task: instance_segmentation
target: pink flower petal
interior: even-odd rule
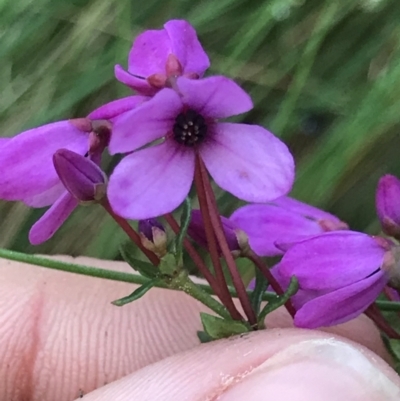
[[[108,195],[111,205],[117,214],[129,219],[138,220],[159,216],[172,211],[180,205],[188,194],[193,180],[194,172],[194,152],[183,150],[170,142],[166,142],[159,145],[143,149],[125,157],[118,165],[111,176],[108,187]]]
[[[233,81],[228,78],[221,76],[215,76],[198,80],[189,79],[184,77],[178,78],[177,83],[179,90],[182,95],[183,102],[189,107],[193,109],[206,118],[223,118],[228,117],[246,112],[252,109],[253,105],[252,101],[249,95]]]
[[[295,316],[294,324],[298,327],[314,329],[323,326],[331,326],[346,322],[356,317],[366,310],[369,305],[373,303],[382,291],[387,282],[387,276],[380,272],[353,284],[318,297],[305,303],[298,311]]]
[[[1,147],[3,146],[11,140],[11,138],[0,138],[0,147]]]
[[[174,90],[166,88],[160,91],[150,100],[145,102],[131,111],[124,114],[114,120],[113,131],[109,145],[109,149],[111,154],[128,152],[139,148],[149,143],[166,135],[172,128],[176,117],[182,109],[182,102],[179,96]]]
[[[86,154],[88,143],[88,137],[86,133],[80,131],[68,121],[60,121],[29,130],[22,133],[13,138],[5,145],[0,154],[0,198],[8,200],[23,200],[27,198],[31,198],[41,193],[50,189],[58,183],[58,177],[53,166],[52,157],[56,150],[63,148],[68,149],[80,154]]]
[[[342,231],[338,232],[328,232],[300,242],[291,247],[285,254],[279,265],[280,274],[287,277],[294,275],[298,278],[301,288],[319,290],[340,288],[365,278],[373,273],[381,267],[385,251],[372,237],[366,234],[350,231]]]
[[[31,197],[23,199],[24,203],[31,207],[38,208],[49,206],[53,204],[65,191],[65,188],[61,182],[59,181],[57,184],[45,191]]]
[[[170,39],[166,30],[162,29],[163,30],[148,30],[139,35],[135,40],[129,54],[129,66],[128,70],[131,74],[146,78],[151,75],[157,73],[165,73],[165,67],[168,55],[172,52]]]
[[[93,111],[87,117],[92,120],[99,120],[103,119],[110,120],[124,113],[133,109],[150,98],[143,96],[130,96],[113,101],[101,106]]]
[[[294,213],[296,213],[312,219],[319,220],[325,219],[334,221],[338,223],[341,221],[337,217],[325,211],[287,196],[283,196],[271,202],[271,203]]]
[[[185,73],[197,73],[200,77],[204,74],[205,70],[209,68],[210,64],[209,58],[203,49],[199,41],[195,30],[187,21],[181,20],[172,20],[167,22],[164,26],[171,42],[171,51],[178,59],[182,66]]]
[[[230,219],[236,226],[246,232],[249,238],[249,243],[254,252],[261,256],[273,256],[283,254],[283,252],[275,246],[275,241],[283,241],[287,242],[298,241],[324,232],[317,222],[306,218],[296,213],[281,208],[272,204],[265,204],[263,205],[248,205],[238,209],[232,215]]]
[[[260,126],[242,124],[220,123],[215,125],[215,135],[202,145],[200,153],[208,170],[215,181],[221,188],[246,201],[260,203],[275,199],[290,191],[294,178],[294,163],[293,158],[285,144],[269,132]]]
[[[137,91],[141,94],[147,96],[151,96],[155,94],[158,90],[157,88],[153,88],[148,82],[145,78],[139,78],[124,70],[122,66],[116,65],[114,68],[114,74],[117,80],[124,84],[128,86],[132,89]]]
[[[50,239],[70,215],[78,204],[76,200],[66,191],[45,213],[32,227],[29,233],[29,240],[33,245],[37,245]]]

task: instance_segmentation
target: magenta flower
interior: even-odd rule
[[[58,149],[66,149],[82,156],[86,155],[99,166],[102,152],[109,142],[111,123],[116,117],[148,99],[141,96],[132,96],[109,103],[95,110],[86,118],[56,122],[26,131],[10,139],[3,140],[0,145],[2,149],[0,156],[0,167],[3,172],[0,176],[0,199],[22,201],[29,206],[38,208],[52,205],[46,212],[32,227],[29,234],[30,242],[35,245],[45,241],[50,238],[72,212],[78,204],[77,200],[66,191],[53,165],[53,156]]]
[[[157,93],[153,98],[115,121],[113,133],[109,147],[111,153],[127,153],[163,138],[163,142],[137,151],[125,157],[116,168],[110,178],[108,196],[115,211],[122,216],[132,219],[144,219],[158,216],[173,210],[183,201],[189,192],[194,176],[196,152],[202,158],[208,171],[219,186],[241,199],[252,202],[265,202],[283,195],[290,190],[294,177],[294,161],[286,145],[262,127],[254,125],[227,123],[222,123],[215,120],[246,112],[252,108],[251,99],[238,85],[228,78],[217,76],[194,81],[183,77],[176,79],[176,90],[166,88]]]
[[[299,282],[300,296],[294,299],[297,310],[294,321],[295,325],[299,327],[310,328],[335,325],[353,319],[367,309],[369,305],[373,303],[386,285],[394,265],[392,250],[393,245],[385,239],[372,237],[366,234],[351,231],[325,233],[297,243],[288,250],[277,267],[279,276],[284,280],[289,280],[294,274]]]
[[[400,238],[400,180],[392,175],[384,175],[379,181],[376,193],[376,205],[377,213],[383,229],[385,233],[398,239]]]
[[[261,204],[247,205],[238,209],[231,215],[230,219],[236,226],[244,231],[248,236],[250,246],[255,253],[261,256],[273,256],[280,255],[284,253],[276,244],[286,244],[296,242],[329,231],[348,229],[347,224],[340,221],[337,217],[319,209],[296,200],[292,198],[284,196],[273,201],[267,204]]]
[[[197,78],[202,77],[205,71],[210,65],[209,59],[198,40],[195,30],[187,21],[181,20],[171,20],[164,25],[164,29],[160,30],[150,30],[146,31],[137,37],[129,54],[128,65],[128,71],[125,71],[120,65],[116,65],[115,70],[115,75],[118,80],[140,93],[147,95],[153,95],[161,88],[168,84],[168,79],[180,76],[185,76],[191,78]]]

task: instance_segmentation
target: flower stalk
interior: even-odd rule
[[[140,250],[144,253],[149,260],[154,266],[158,266],[160,262],[159,257],[149,250],[143,246],[142,241],[140,236],[129,224],[125,219],[117,215],[113,210],[106,197],[101,203],[104,208],[130,238],[134,244],[136,244]]]
[[[213,230],[227,264],[232,280],[234,286],[237,292],[240,302],[251,326],[255,328],[257,325],[257,319],[244,285],[229,247],[226,239],[217,206],[214,194],[211,187],[207,172],[200,156],[196,154],[196,168],[199,179],[199,184],[201,181],[201,187],[203,188],[205,201],[209,215],[209,224],[210,222]],[[203,215],[203,221],[205,218],[204,213]],[[206,228],[206,223],[204,220],[205,226]]]
[[[272,273],[268,267],[264,263],[254,252],[251,251],[247,253],[246,257],[254,263],[254,264],[259,270],[263,275],[277,295],[282,296],[284,292],[278,281],[277,281]],[[290,299],[284,304],[287,310],[293,319],[296,312],[296,310],[293,305]]]
[[[236,320],[242,320],[242,317],[236,308],[229,293],[226,280],[223,271],[221,262],[219,258],[218,250],[215,236],[210,218],[209,209],[200,169],[196,165],[195,172],[195,176],[194,180],[197,194],[203,219],[208,248],[218,284],[220,290],[221,300],[228,309],[231,314],[231,317]]]

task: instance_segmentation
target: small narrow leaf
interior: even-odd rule
[[[184,204],[180,223],[180,231],[175,240],[176,257],[177,263],[181,263],[182,259],[183,249],[183,242],[186,236],[190,221],[192,208],[191,206],[191,202],[190,198],[186,198]]]
[[[244,322],[233,320],[229,320],[210,315],[202,312],[200,315],[204,330],[211,338],[215,339],[226,338],[235,335],[248,332],[251,330],[249,325]]]
[[[197,335],[201,343],[207,343],[213,341],[213,338],[210,336],[204,331],[197,331]]]
[[[285,293],[281,296],[277,296],[275,300],[269,301],[267,305],[263,309],[260,313],[258,317],[258,322],[260,327],[263,327],[265,318],[268,314],[280,307],[284,305],[290,298],[292,296],[298,291],[298,281],[296,277],[292,275],[290,283]]]
[[[132,256],[130,249],[130,245],[126,246],[120,246],[120,252],[123,258],[133,269],[137,271],[143,276],[152,279],[156,277],[159,273],[158,268],[149,263],[143,261],[136,258]]]
[[[151,288],[157,284],[158,280],[149,280],[149,281],[138,288],[131,294],[127,296],[117,300],[111,302],[113,305],[120,306],[130,303],[140,298],[148,292]]]
[[[262,273],[259,269],[256,269],[255,287],[250,297],[251,305],[257,316],[259,314],[262,300],[264,293],[265,292],[268,285],[268,283],[266,279]]]

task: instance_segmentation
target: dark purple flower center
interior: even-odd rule
[[[192,109],[188,109],[177,116],[173,127],[174,139],[179,143],[189,147],[192,147],[201,143],[205,138],[207,134],[208,128],[205,119],[198,113]]]

